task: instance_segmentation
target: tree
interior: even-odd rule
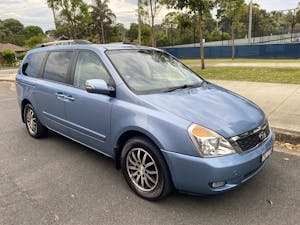
[[[28,26],[24,28],[24,34],[27,40],[28,39],[32,37],[37,36],[43,37],[44,35],[44,33],[42,29],[38,26]]]
[[[11,19],[7,19],[2,22],[3,26],[7,28],[13,35],[17,34],[19,35],[23,34],[24,28],[23,24],[19,21],[15,19],[9,18]]]
[[[223,15],[225,17],[230,21],[231,25],[231,29],[232,49],[232,60],[234,60],[235,56],[235,35],[236,31],[241,24],[240,22],[241,16],[247,12],[247,5],[246,5],[244,0],[217,0],[218,4],[219,7],[218,12],[219,15]]]
[[[56,30],[57,28],[57,20],[58,22],[57,18],[56,11],[58,9],[59,1],[61,0],[47,0],[48,7],[52,10],[53,17]]]
[[[156,42],[155,23],[155,19],[159,12],[162,6],[162,0],[141,0],[141,5],[140,5],[143,16],[147,18],[148,21],[151,28],[150,30],[151,32],[151,43],[152,47],[154,47],[156,46]]]
[[[0,42],[5,43],[10,43],[18,45],[24,45],[25,38],[24,33],[24,28],[23,24],[19,21],[15,19],[10,18],[2,21],[0,21]]]
[[[54,0],[52,1],[48,1],[48,6],[54,10],[53,12],[57,11],[59,16],[56,16],[57,33],[60,35],[64,35],[68,36],[73,39],[80,38],[88,26],[89,18],[88,5],[82,0]]]
[[[118,23],[112,26],[108,26],[107,29],[106,33],[107,35],[106,41],[109,43],[114,42],[126,42],[126,34],[127,30],[122,23]]]
[[[300,10],[298,10],[296,14],[296,22],[299,23],[300,23]]]
[[[180,18],[184,18],[179,16],[180,14],[177,12],[171,12],[167,14],[166,14],[163,20],[161,25],[166,31],[166,40],[167,38],[168,42],[167,44],[165,40],[165,45],[169,45],[173,46],[175,41],[176,42],[179,38],[179,36],[180,36],[178,31],[182,29],[179,28],[180,29],[175,29],[177,28],[183,23],[180,22]],[[164,38],[161,34],[160,40],[162,37],[164,40],[165,36]],[[162,45],[160,44],[159,44],[160,47]],[[159,42],[161,43],[161,41]]]
[[[130,42],[133,42],[138,39],[138,24],[135,23],[131,23],[130,26],[129,30],[128,30],[126,35]]]
[[[95,5],[91,5],[92,11],[91,13],[94,24],[99,36],[99,39],[100,43],[104,43],[106,42],[105,37],[105,27],[106,27],[112,24],[116,17],[114,13],[112,11],[108,6],[109,0],[95,0]]]
[[[150,30],[151,29],[149,25],[147,24],[141,24],[141,44],[144,45],[151,45],[150,34],[151,33]],[[126,34],[126,36],[130,42],[134,42],[138,43],[138,24],[134,23],[131,23],[130,27]]]
[[[224,40],[228,40],[230,39],[230,35],[226,32],[225,31],[222,35],[222,32],[220,30],[216,29],[214,30],[210,33],[209,40],[210,41],[218,41],[223,39]]]
[[[5,43],[7,38],[11,35],[11,31],[7,28],[6,28],[1,20],[0,21],[0,43]]]
[[[204,53],[203,32],[203,23],[206,17],[210,14],[210,10],[212,10],[213,9],[215,5],[215,1],[213,0],[165,0],[169,5],[181,10],[183,9],[187,9],[190,14],[192,14],[197,15],[198,19],[199,41],[200,39],[200,49],[201,65],[202,69],[205,69]]]
[[[26,45],[32,48],[36,47],[37,45],[42,43],[44,42],[44,38],[41,36],[34,36],[30,37],[26,42]]]

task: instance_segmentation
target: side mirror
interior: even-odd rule
[[[85,88],[87,92],[91,93],[100,94],[112,96],[116,95],[115,94],[115,88],[108,85],[104,80],[100,79],[90,79],[92,80],[87,80],[85,84]]]

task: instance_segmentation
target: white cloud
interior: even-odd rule
[[[261,7],[262,8],[268,10],[266,11],[282,10],[293,9],[297,7],[299,0],[253,0],[253,3],[256,3],[260,5]],[[246,0],[246,3],[249,3],[250,1],[251,0]]]
[[[46,0],[41,0],[43,1],[37,0],[1,0],[0,5],[0,19],[14,18],[20,20],[25,26],[30,25],[36,25],[42,27],[45,31],[54,27],[53,19],[51,11],[47,5]]]

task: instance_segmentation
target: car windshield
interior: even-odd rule
[[[132,91],[139,93],[149,93],[168,92],[180,89],[198,87],[202,84],[203,80],[197,75],[181,63],[169,55],[163,52],[154,50],[112,50],[106,52],[115,67],[118,71],[120,75]]]

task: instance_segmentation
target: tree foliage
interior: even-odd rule
[[[35,36],[42,37],[45,35],[43,31],[40,27],[36,26],[28,26],[24,28],[24,34],[26,38],[27,39],[28,39]]]
[[[88,5],[82,0],[48,0],[47,2],[49,7],[53,10],[54,17],[57,28],[56,35],[64,35],[72,39],[76,39],[82,37],[81,31],[86,29],[90,20],[90,15],[88,11]]]
[[[206,0],[201,1],[183,0],[161,0],[157,1],[141,0],[144,1],[142,13],[142,45],[156,45],[157,47],[198,43],[202,40],[206,42],[233,39],[247,38],[248,33],[249,10],[243,0],[236,1],[232,0]],[[48,6],[52,9],[56,25],[55,29],[48,31],[44,34],[41,28],[34,26],[25,27],[20,21],[13,19],[0,20],[0,43],[9,43],[34,47],[34,43],[38,43],[43,39],[38,37],[54,36],[59,39],[61,37],[66,37],[72,39],[85,39],[95,42],[104,43],[126,41],[138,43],[138,26],[135,22],[126,28],[123,24],[115,23],[116,19],[113,12],[109,7],[109,1],[105,0],[97,1],[77,0],[47,0]],[[300,11],[279,11],[269,12],[263,9],[257,4],[253,4],[253,20],[252,37],[266,36],[291,33],[294,29],[295,34],[300,32]],[[236,18],[236,11],[228,10],[228,4],[231,2],[237,2],[243,5],[243,12]],[[170,11],[163,19],[161,24],[157,24],[157,18],[161,8],[166,6],[169,8],[175,8],[174,12]],[[153,14],[148,6],[158,4],[159,7],[154,7]],[[216,1],[218,3],[214,10],[210,10]],[[211,14],[216,12],[216,8],[218,13],[217,18]],[[90,7],[86,2],[92,2],[94,7]],[[226,41],[225,44],[230,44],[230,41]],[[203,16],[199,18],[199,12]],[[152,23],[151,15],[154,15]]]
[[[2,21],[0,19],[0,43],[10,43],[22,46],[25,45],[25,41],[31,37],[34,36],[38,35],[43,36],[44,34],[41,28],[36,26],[29,26],[24,28],[24,25],[19,21],[15,19],[10,18]]]
[[[235,57],[235,34],[238,28],[242,26],[243,25],[240,21],[241,18],[243,14],[246,14],[247,10],[247,6],[244,0],[217,0],[218,8],[218,13],[219,17],[224,17],[230,21],[231,32],[232,46],[232,59],[236,58]]]
[[[145,23],[141,24],[141,37],[142,45],[150,46],[151,44],[151,37],[150,39],[151,33],[151,27],[147,24],[143,24]],[[135,23],[131,23],[129,30],[126,33],[126,38],[127,38],[129,42],[138,43],[138,24]],[[167,46],[165,45],[159,45],[162,46]]]
[[[203,24],[210,13],[210,11],[214,8],[215,4],[215,0],[165,0],[166,3],[171,6],[177,9],[184,10],[182,9],[188,10],[189,13],[198,17],[198,28],[199,32],[200,48],[200,53],[202,68],[203,69],[205,68],[204,57],[204,52],[203,37],[204,39],[203,30]]]
[[[40,36],[34,36],[30,37],[27,41],[26,39],[26,45],[31,48],[33,48],[40,44],[44,42],[44,37]]]
[[[161,9],[163,5],[163,0],[139,0],[141,1],[141,5],[140,6],[142,15],[148,24],[149,24],[150,28],[151,42],[151,46],[155,47],[156,45],[156,37],[155,20]]]
[[[107,28],[114,23],[116,16],[108,6],[109,0],[95,0],[95,5],[92,5],[90,6],[92,10],[91,15],[92,15],[93,25],[97,31],[97,33],[99,37],[99,42],[102,43],[106,43],[106,37],[107,35],[105,31],[109,29]]]

